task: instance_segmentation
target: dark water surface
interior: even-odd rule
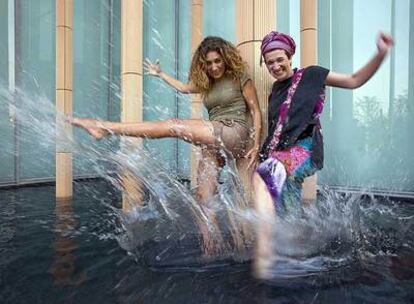
[[[366,227],[358,229],[361,246],[352,251],[352,263],[335,263],[335,267],[320,267],[317,253],[313,261],[316,270],[306,277],[299,269],[297,277],[291,268],[287,276],[283,276],[285,261],[281,261],[275,270],[282,274],[278,279],[264,283],[251,277],[250,263],[232,263],[219,266],[173,269],[148,266],[145,262],[153,249],[153,256],[159,255],[160,247],[138,249],[134,252],[144,252],[147,257],[143,259],[123,249],[120,245],[122,237],[125,233],[116,209],[120,207],[121,194],[103,182],[83,182],[75,184],[75,193],[73,202],[56,203],[54,196],[55,187],[47,186],[0,190],[0,303],[228,303],[414,303],[414,277],[413,220],[414,208],[412,204],[393,203],[393,218],[383,214],[371,214],[364,222]],[[369,219],[381,218],[381,227],[376,223],[368,224]],[[333,242],[329,252],[337,251]],[[306,266],[309,267],[311,259],[307,258]],[[395,224],[396,217],[400,225]]]

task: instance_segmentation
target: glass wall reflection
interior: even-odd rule
[[[347,187],[369,188],[400,192],[414,192],[414,145],[411,131],[414,127],[414,5],[410,0],[357,1],[318,0],[318,42],[319,64],[341,73],[351,73],[361,67],[376,51],[375,39],[379,30],[391,32],[395,38],[395,47],[376,75],[364,86],[356,90],[329,89],[323,120],[326,149],[325,169],[319,174],[319,184]],[[75,115],[98,117],[104,119],[119,120],[120,106],[120,16],[121,0],[106,0],[102,1],[74,1],[74,89],[73,102]],[[46,97],[54,107],[55,97],[55,0],[23,1],[0,0],[0,88],[9,88],[11,78],[21,89]],[[164,71],[187,82],[191,56],[190,52],[191,34],[191,0],[143,1],[144,8],[144,58],[159,59]],[[0,152],[0,183],[12,183],[53,177],[55,146],[42,141],[42,137],[33,130],[22,130],[10,120],[10,105],[3,102],[0,106],[0,138],[2,145]],[[158,120],[172,118],[190,118],[190,100],[188,95],[178,94],[158,79],[144,76],[144,120]],[[203,34],[220,36],[233,42],[236,38],[235,1],[203,1]],[[146,140],[146,145],[165,167],[182,178],[189,178],[190,146],[178,139]],[[277,5],[277,30],[290,33],[296,40],[300,54],[300,1],[278,0]],[[83,155],[76,155],[75,176],[91,173],[91,167]],[[88,139],[84,132],[75,131],[80,140]],[[294,66],[300,66],[300,56],[295,56]],[[14,100],[18,105],[21,100],[17,96]],[[10,13],[11,3],[15,12]]]
[[[38,1],[15,1],[15,68],[16,86],[24,93],[16,96],[17,107],[22,107],[29,95],[34,103],[36,99],[49,100],[52,108],[55,98],[55,0],[40,0]],[[55,163],[48,160],[54,159],[55,147],[52,141],[45,141],[42,134],[37,133],[34,129],[19,128],[19,121],[17,127],[17,145],[18,163],[18,177],[20,181],[41,178],[50,178],[54,177]],[[25,119],[32,119],[26,116]]]
[[[103,0],[105,1],[73,1],[73,110],[74,116],[83,117],[91,117],[106,120],[110,119],[119,120],[120,99],[119,97],[120,53],[115,51],[120,49],[120,23],[115,21],[120,19],[120,1]],[[85,153],[74,153],[74,176],[94,175],[94,165],[85,155]],[[74,128],[75,137],[86,144],[90,144],[91,138],[85,131]]]
[[[175,0],[167,3],[156,1],[144,1],[144,57],[154,61],[159,58],[162,70],[184,82],[188,82],[188,76],[191,60],[191,0]],[[178,93],[159,79],[151,77],[144,77],[144,120],[163,120],[172,118],[191,119],[191,101],[189,95]],[[159,139],[155,140],[147,140],[145,145],[166,169],[183,179],[188,179],[190,171],[190,145],[181,140],[173,139]]]
[[[14,125],[10,118],[10,106],[6,103],[0,101],[0,140],[2,148],[0,150],[0,182],[9,182],[14,181],[14,171],[15,167],[14,158]],[[9,69],[13,63],[9,61],[11,55],[9,43],[9,33],[12,25],[10,23],[14,20],[9,20],[9,9],[11,9],[8,4],[9,0],[0,0],[0,41],[3,43],[0,43],[0,90],[9,91]],[[14,48],[11,49],[13,52]]]
[[[320,183],[348,187],[368,188],[399,192],[414,191],[414,154],[410,152],[414,147],[410,131],[414,124],[414,113],[409,101],[413,99],[408,90],[413,86],[412,69],[413,56],[410,52],[410,35],[413,35],[413,5],[408,0],[380,1],[368,0],[370,1],[319,1],[319,23],[320,31],[319,44],[320,64],[339,72],[351,73],[363,66],[376,51],[376,39],[379,29],[393,34],[396,42],[393,52],[385,61],[380,69],[368,83],[356,90],[331,89],[323,118],[326,144],[326,160],[325,167],[321,174]],[[326,30],[329,24],[330,31]]]

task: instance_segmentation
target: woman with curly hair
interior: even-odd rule
[[[74,126],[82,127],[97,139],[112,134],[127,136],[151,138],[163,138],[170,137],[179,138],[202,147],[202,158],[198,170],[198,183],[197,196],[201,203],[206,203],[216,190],[216,182],[221,167],[225,164],[225,160],[220,153],[221,148],[230,152],[236,161],[243,157],[249,158],[249,166],[255,165],[260,145],[261,117],[256,91],[252,81],[246,71],[246,65],[236,48],[230,42],[218,37],[206,37],[198,47],[192,59],[189,77],[189,83],[183,83],[162,71],[158,62],[154,64],[148,60],[143,64],[146,74],[158,77],[181,93],[201,93],[204,104],[208,110],[209,120],[193,119],[189,120],[171,119],[164,121],[150,121],[135,123],[124,123],[101,121],[90,119],[73,118],[71,122]],[[249,138],[248,113],[252,116],[254,135],[254,147],[247,152],[246,148]]]

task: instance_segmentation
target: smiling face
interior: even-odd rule
[[[277,81],[281,81],[285,80],[289,78],[293,75],[293,70],[291,66],[291,59],[289,59],[285,51],[280,49],[276,49],[265,54],[264,59],[266,66],[269,72]]]
[[[214,79],[218,79],[220,78],[224,75],[225,71],[225,63],[222,57],[218,52],[214,51],[209,51],[206,55],[207,68],[209,76]]]

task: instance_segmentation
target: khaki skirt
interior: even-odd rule
[[[242,157],[246,154],[246,150],[249,139],[249,129],[241,123],[236,122],[232,120],[222,120],[218,121],[211,121],[213,128],[214,135],[217,140],[217,145],[223,147],[233,155],[233,157],[238,158]]]

